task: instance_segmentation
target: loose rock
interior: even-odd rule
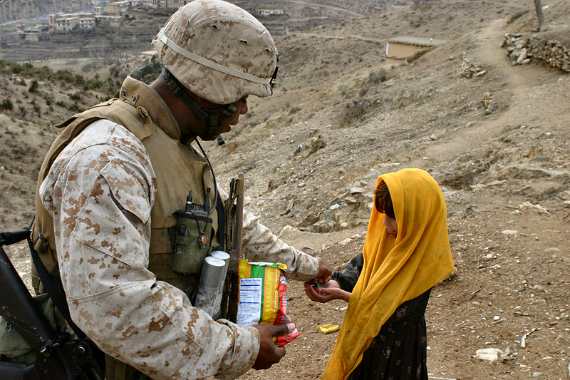
[[[497,348],[484,348],[476,351],[476,358],[487,361],[494,362],[498,360],[502,360],[504,356],[504,351],[501,350]]]

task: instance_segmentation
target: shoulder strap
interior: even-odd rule
[[[63,288],[60,280],[50,276],[32,245],[30,227],[17,231],[0,233],[0,250],[12,269],[15,277],[8,276],[3,278],[7,287],[16,286],[15,281],[19,281],[22,293],[27,295],[28,301],[18,300],[16,308],[10,311],[11,306],[8,302],[6,317],[11,316],[13,311],[15,316],[24,317],[17,325],[31,323],[30,330],[35,337],[39,338],[40,345],[35,348],[40,351],[35,363],[29,367],[30,371],[29,376],[25,377],[19,376],[23,373],[18,372],[16,377],[9,378],[27,379],[54,378],[72,380],[102,380],[101,353],[98,349],[73,322],[70,317],[67,305],[64,301]],[[75,333],[77,337],[72,337],[68,334],[49,327],[49,322],[41,315],[26,316],[31,306],[37,313],[41,312],[35,308],[30,295],[21,279],[6,256],[2,247],[14,244],[24,240],[27,240],[34,263],[50,297],[55,306]],[[25,329],[15,328],[27,340],[24,333]],[[5,367],[0,369],[0,375],[6,376]]]
[[[49,274],[33,245],[31,237],[30,230],[26,230],[27,234],[26,238],[29,248],[33,263],[41,280],[43,286],[56,307],[71,328],[80,340],[84,340],[86,338],[85,334],[81,331],[71,319],[69,309],[66,301],[65,294],[60,278]]]
[[[73,379],[96,380],[104,380],[102,376],[103,370],[104,357],[102,352],[78,327],[71,318],[62,283],[59,276],[50,275],[47,270],[34,247],[31,237],[31,229],[26,229],[27,234],[26,238],[35,268],[45,290],[59,312],[73,331],[77,338],[70,353],[73,357],[69,360],[73,361],[74,370],[69,378]]]
[[[7,232],[1,232],[0,235],[0,246],[9,245],[11,245],[19,242],[23,240],[28,238],[29,234],[29,230],[27,229],[23,229],[23,230]]]

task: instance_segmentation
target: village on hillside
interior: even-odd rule
[[[0,5],[0,46],[4,50],[0,57],[13,60],[29,60],[33,61],[60,58],[98,57],[117,54],[117,51],[139,52],[147,47],[148,43],[156,33],[158,26],[175,10],[186,3],[186,0],[130,0],[112,1],[100,0],[94,1],[76,0],[45,2],[29,0],[19,5],[17,0],[1,0]],[[275,36],[287,35],[288,31],[288,23],[289,15],[277,4],[269,4],[258,7],[245,1],[245,6],[257,17],[262,20]]]

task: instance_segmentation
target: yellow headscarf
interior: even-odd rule
[[[418,169],[406,169],[383,175],[376,180],[376,189],[384,182],[387,186],[391,196],[398,229],[396,238],[387,234],[382,220],[385,216],[372,207],[363,253],[364,265],[357,283],[352,293],[345,318],[330,359],[322,378],[326,380],[339,379],[346,379],[362,360],[363,354],[377,335],[381,328],[400,305],[419,296],[448,277],[453,270],[453,262],[448,237],[446,203],[442,192],[436,181],[425,171]]]

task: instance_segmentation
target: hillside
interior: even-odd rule
[[[505,32],[526,32],[525,2],[476,0],[395,1],[386,7],[353,7],[366,15],[345,21],[299,30],[277,41],[280,54],[279,82],[272,99],[251,99],[248,113],[241,124],[225,136],[226,145],[205,144],[222,184],[239,172],[245,173],[249,207],[261,215],[261,219],[288,241],[319,256],[338,266],[362,250],[373,182],[379,174],[405,167],[420,167],[430,171],[444,187],[449,209],[449,227],[457,270],[455,277],[433,291],[428,310],[429,370],[435,377],[465,379],[567,379],[570,344],[569,266],[570,262],[570,146],[569,76],[538,63],[512,67],[500,46]],[[35,172],[54,132],[48,125],[74,109],[69,96],[79,92],[83,103],[93,103],[113,86],[85,92],[70,83],[38,80],[38,95],[28,90],[37,72],[22,77],[24,86],[3,71],[0,83],[0,101],[10,98],[15,107],[0,114],[0,156],[2,196],[0,223],[2,229],[19,227],[30,220]],[[311,304],[302,293],[302,284],[291,283],[289,312],[304,334],[290,346],[282,363],[267,371],[247,373],[248,379],[318,379],[336,337],[315,332],[318,323],[340,323],[345,309],[343,303]],[[408,63],[384,59],[384,41],[396,35],[413,35],[447,40],[445,44]],[[566,36],[570,11],[566,0],[545,0],[545,35]],[[505,359],[491,364],[474,358],[477,348],[501,348]],[[474,64],[486,73],[471,78],[464,74]],[[52,94],[67,106],[45,105]],[[15,252],[20,267],[25,271],[24,253]],[[339,8],[344,2],[330,0],[321,4]],[[39,115],[30,111],[36,103],[41,107]]]
[[[250,203],[276,231],[284,227],[283,236],[301,246],[308,247],[338,266],[360,251],[368,215],[369,194],[377,174],[403,167],[416,166],[428,169],[445,186],[450,212],[450,229],[457,265],[457,277],[436,291],[429,305],[429,369],[434,376],[465,379],[566,378],[570,339],[567,304],[569,247],[564,237],[568,235],[569,164],[567,95],[570,83],[568,76],[538,65],[511,68],[500,45],[510,16],[521,11],[517,2],[458,2],[440,1],[421,8],[399,7],[343,26],[320,28],[279,41],[284,74],[275,98],[253,102],[245,127],[231,133],[223,147],[211,148],[218,172],[226,178],[237,169],[245,172]],[[343,304],[321,305],[307,303],[298,284],[292,285],[290,306],[293,319],[302,325],[304,336],[290,348],[283,364],[264,373],[250,372],[250,378],[318,378],[334,342],[334,336],[324,336],[314,331],[318,323],[342,322]],[[423,35],[448,40],[448,44],[407,65],[383,60],[383,45],[360,40],[356,36],[382,40],[397,35]],[[504,362],[491,364],[473,358],[477,349],[490,347],[511,351]],[[483,77],[467,79],[460,76],[464,57],[488,71]],[[534,329],[524,350],[516,341]]]
[[[53,126],[87,106],[105,98],[114,84],[107,81],[86,78],[66,70],[53,71],[46,68],[35,68],[29,64],[21,65],[0,61],[0,208],[0,225],[2,229],[21,227],[30,223],[33,213],[31,203],[35,186],[35,178],[41,164],[41,158],[48,148],[56,132]]]

